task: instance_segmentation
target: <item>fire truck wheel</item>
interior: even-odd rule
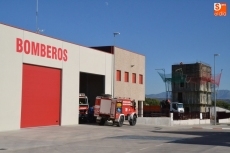
[[[122,126],[124,121],[124,117],[122,116],[121,115],[119,122],[117,124],[118,127],[121,127]]]
[[[136,124],[137,118],[135,114],[133,117],[134,118],[129,121],[129,122],[131,126],[135,126]]]
[[[100,125],[104,125],[105,124],[105,120],[103,119],[102,118],[98,124]]]

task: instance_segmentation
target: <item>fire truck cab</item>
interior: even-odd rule
[[[79,93],[79,120],[82,120],[87,121],[88,115],[88,111],[89,107],[88,98],[84,93]]]
[[[100,125],[104,125],[106,121],[112,121],[114,126],[115,125],[116,125],[120,127],[122,126],[124,121],[127,120],[131,126],[134,126],[136,124],[137,120],[136,106],[136,102],[135,101],[130,99],[131,98],[120,98],[122,97],[115,98],[111,98],[111,95],[105,95],[101,96],[97,96],[96,99],[94,109],[94,115],[96,118],[96,122]]]

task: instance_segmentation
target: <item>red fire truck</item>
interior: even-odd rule
[[[136,106],[136,102],[135,101],[130,99],[131,98],[120,98],[122,97],[115,98],[111,98],[111,95],[105,95],[101,96],[97,96],[96,99],[94,109],[94,115],[96,118],[96,122],[100,125],[104,125],[106,121],[112,121],[114,126],[115,125],[116,125],[120,127],[122,126],[124,121],[127,120],[131,126],[134,126],[136,124],[137,120]]]
[[[84,93],[80,93],[79,96],[79,120],[87,121],[88,115],[88,111],[89,107],[88,98]]]

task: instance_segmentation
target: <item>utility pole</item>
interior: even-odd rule
[[[115,74],[115,39],[116,35],[120,35],[120,33],[119,32],[115,32],[113,33],[114,37],[114,44],[113,49],[112,64],[112,69],[111,67],[112,70],[112,74],[111,72],[112,78],[111,76],[112,81],[111,79],[112,83],[111,89],[112,97],[114,97],[114,92],[115,86],[114,88],[115,82],[114,84],[115,80],[114,76]]]
[[[38,0],[35,2],[37,2],[36,5],[36,33],[39,33],[45,31],[43,29],[39,29],[38,24]]]
[[[215,121],[214,122],[216,126],[217,113],[216,115],[216,92],[215,85],[216,87],[215,74],[215,57],[221,55],[219,54],[214,54],[214,109]]]
[[[36,31],[38,34],[38,0],[37,0],[36,9]]]

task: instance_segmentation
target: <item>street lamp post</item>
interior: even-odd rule
[[[114,47],[115,45],[115,37],[116,35],[120,35],[120,32],[115,32],[113,33],[114,37]]]
[[[215,119],[214,123],[216,126],[216,121],[217,117],[216,114],[217,116],[216,111],[216,91],[215,86],[216,86],[215,82],[216,84],[215,79],[215,57],[221,55],[219,54],[214,54],[214,113]]]
[[[114,89],[115,89],[114,85],[114,81],[115,67],[115,51],[114,53],[115,47],[115,37],[116,35],[120,35],[120,32],[115,32],[113,33],[114,37],[114,43],[113,50],[112,65],[112,69],[111,67],[112,71],[112,74],[111,72],[112,78],[111,76],[112,82],[111,90],[112,96],[113,98],[114,96]]]
[[[164,73],[164,79],[163,80],[165,83],[166,97],[166,101],[168,98],[167,87],[166,82],[165,69],[163,68],[161,69],[154,69],[157,70],[162,70]]]

